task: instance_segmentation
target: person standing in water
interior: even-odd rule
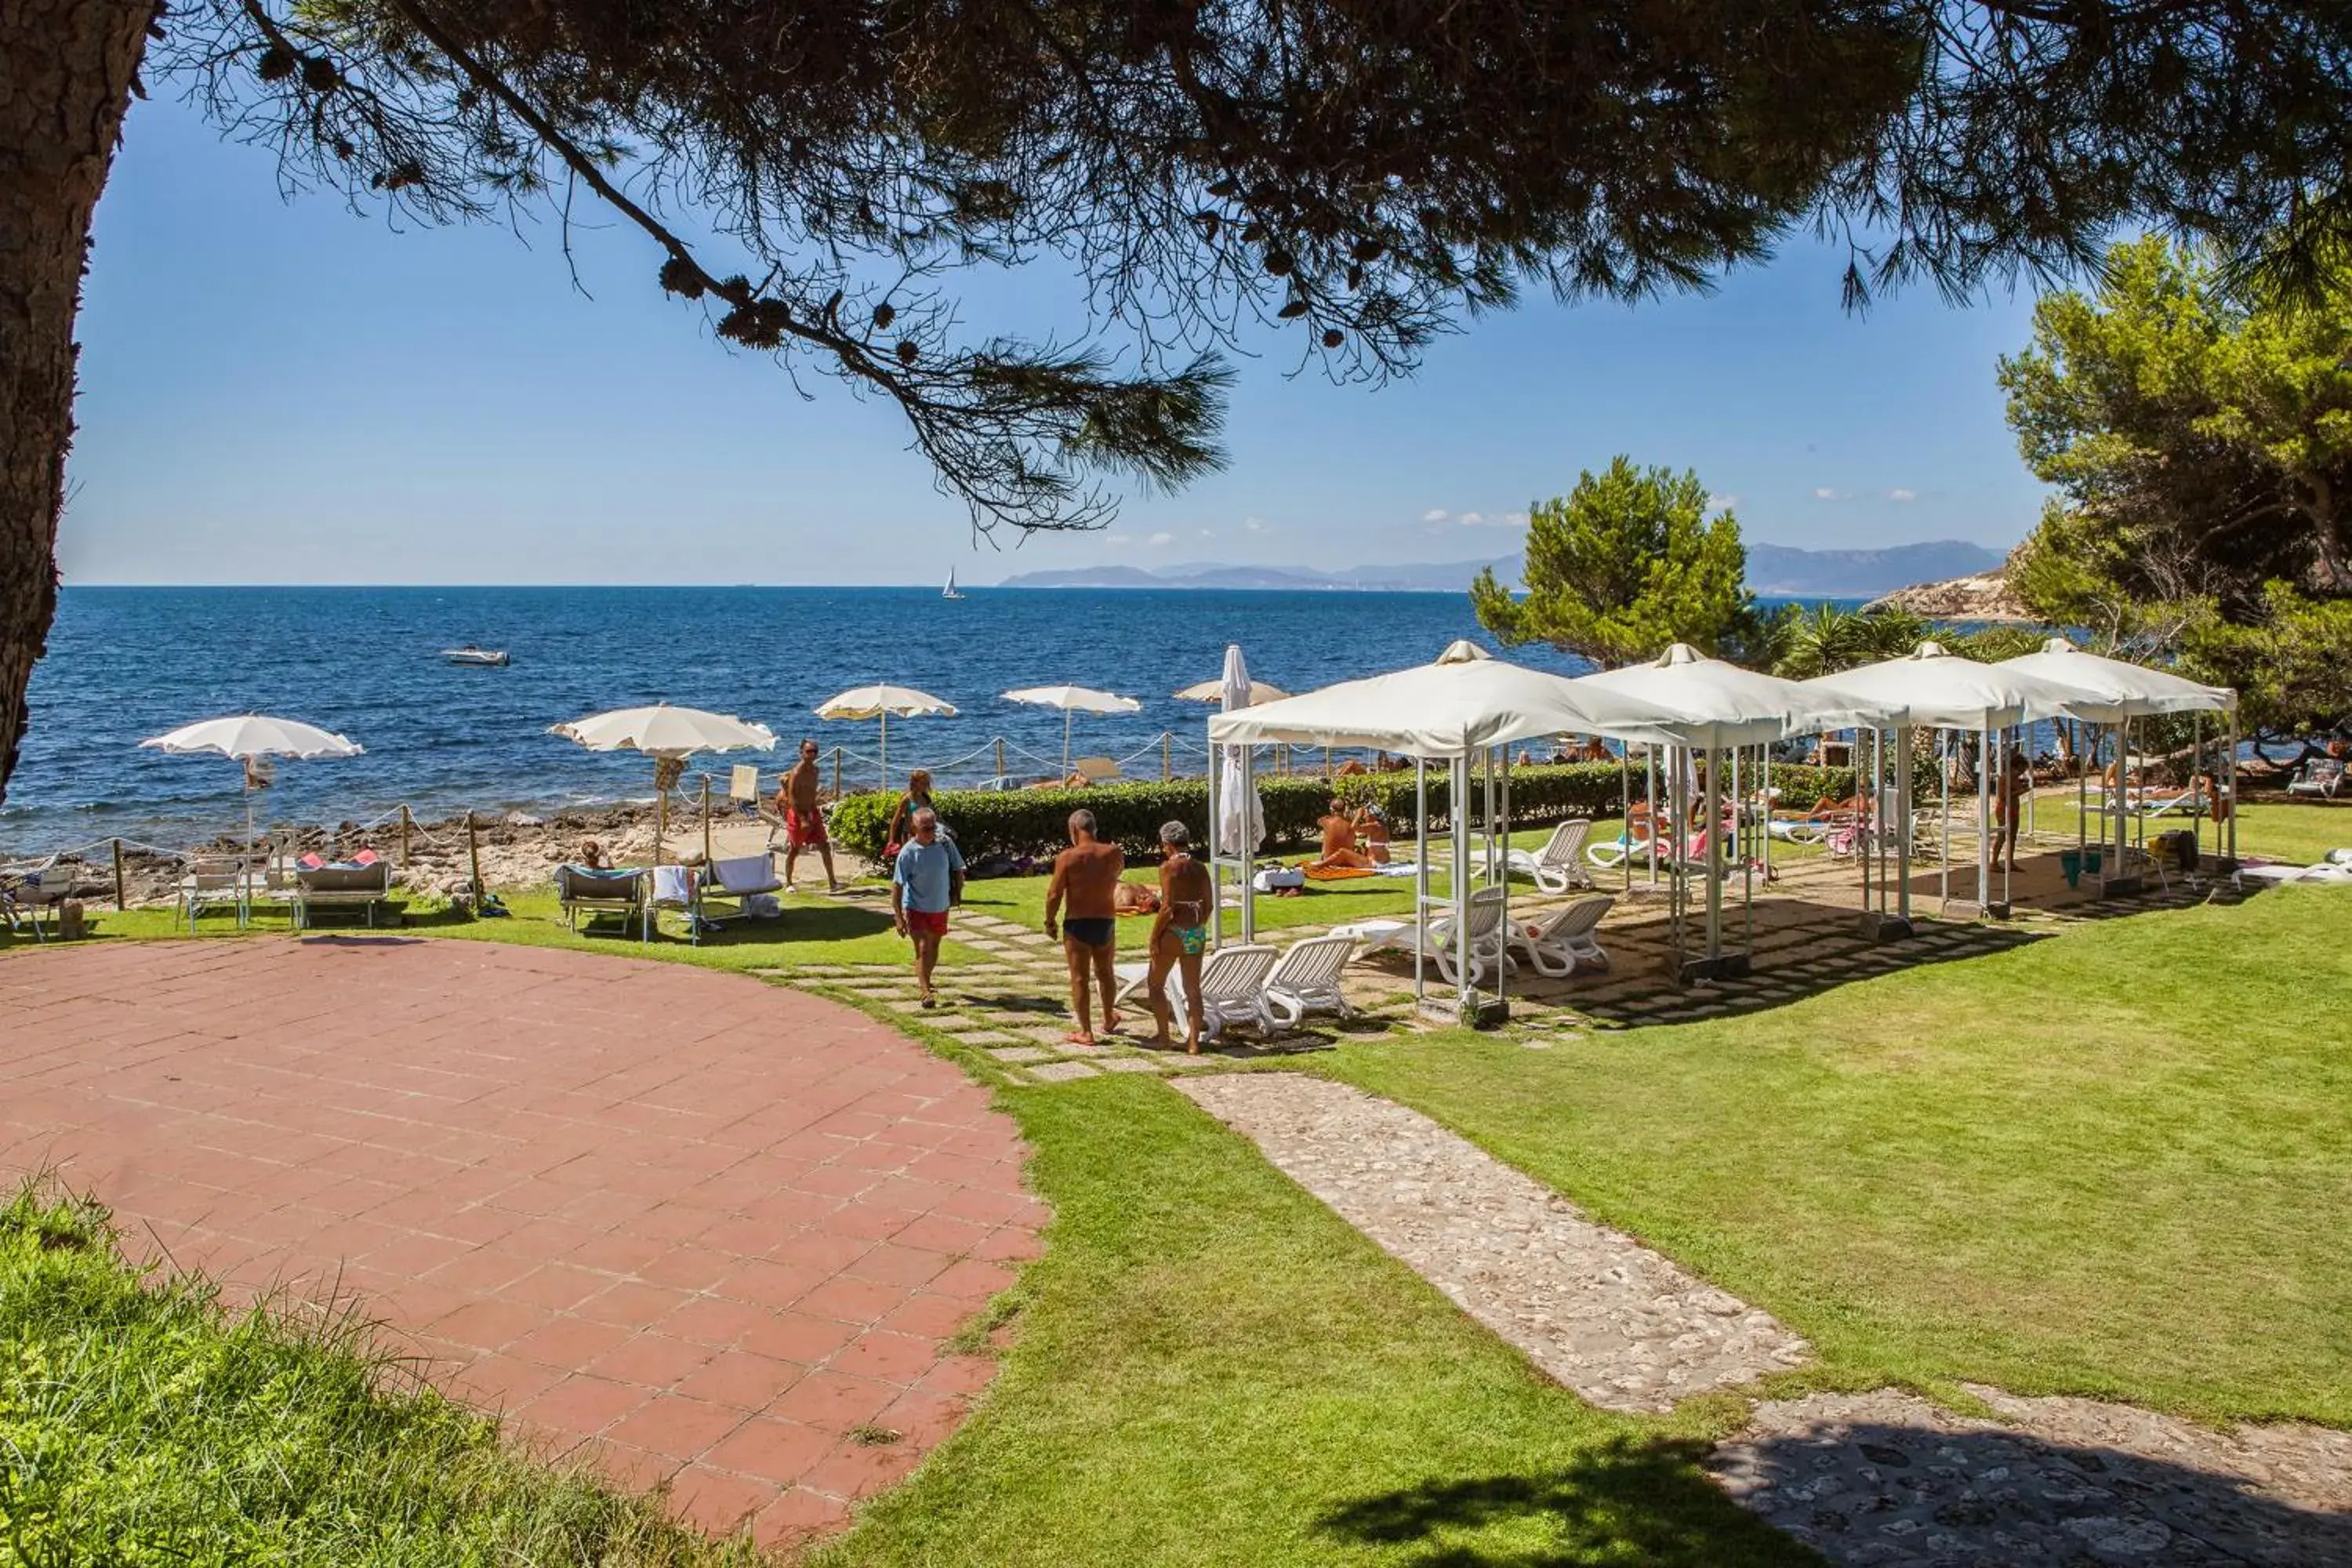
[[[1099,985],[1104,1031],[1116,1032],[1119,1020],[1114,1007],[1117,983],[1114,969],[1117,942],[1116,892],[1125,865],[1118,846],[1100,842],[1097,837],[1097,819],[1091,811],[1078,810],[1066,822],[1072,846],[1057,855],[1046,895],[1044,926],[1045,936],[1064,942],[1075,1027],[1067,1037],[1073,1044],[1096,1044],[1088,993],[1089,976]],[[1067,921],[1060,920],[1066,903]]]
[[[1181,973],[1186,1006],[1186,1053],[1199,1055],[1202,1024],[1201,972],[1210,942],[1215,904],[1213,885],[1209,869],[1190,855],[1188,829],[1180,822],[1169,822],[1159,831],[1164,857],[1160,877],[1160,909],[1151,931],[1148,991],[1157,1025],[1155,1046],[1171,1047],[1170,1005],[1165,985],[1171,968]]]

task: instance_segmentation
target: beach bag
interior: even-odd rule
[[[743,910],[748,919],[769,920],[778,918],[783,913],[781,902],[775,896],[768,894],[754,894],[743,900]]]
[[[1296,867],[1283,866],[1267,868],[1257,871],[1253,878],[1253,886],[1257,892],[1274,893],[1285,890],[1304,889],[1307,879],[1304,871]]]

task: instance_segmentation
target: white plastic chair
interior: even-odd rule
[[[1223,947],[1208,955],[1202,967],[1201,1025],[1202,1039],[1215,1039],[1228,1025],[1254,1026],[1264,1037],[1277,1027],[1277,1014],[1267,994],[1267,981],[1280,957],[1278,950],[1264,943]],[[1115,1005],[1141,996],[1148,984],[1149,965],[1130,963],[1118,966],[1116,972],[1122,983],[1115,997]],[[1181,968],[1173,968],[1166,981],[1171,1005],[1181,1017],[1188,1016]]]
[[[48,910],[55,923],[62,905],[70,895],[78,879],[78,872],[71,867],[53,863],[25,873],[0,885],[0,913],[5,913],[8,931],[16,931],[18,913],[25,915],[37,942],[47,940],[42,933],[40,912]]]
[[[1530,877],[1543,892],[1558,895],[1580,887],[1591,887],[1591,878],[1583,852],[1592,825],[1591,819],[1576,818],[1559,824],[1541,849],[1534,852],[1515,848],[1510,850],[1506,862],[1510,871]]]
[[[1265,982],[1266,997],[1279,1025],[1286,1028],[1297,1026],[1310,1013],[1328,1011],[1345,1019],[1354,1012],[1340,985],[1344,970],[1355,952],[1356,941],[1352,936],[1337,933],[1300,940],[1283,953]]]
[[[1364,953],[1378,950],[1401,951],[1409,954],[1418,950],[1424,957],[1434,961],[1444,980],[1450,984],[1462,984],[1456,959],[1456,931],[1454,917],[1449,914],[1429,922],[1425,933],[1412,922],[1390,920],[1370,921],[1333,928],[1332,935],[1348,935],[1361,943]],[[1469,984],[1482,984],[1490,967],[1497,963],[1515,969],[1516,963],[1507,955],[1506,937],[1507,889],[1493,886],[1473,891],[1468,900]]]
[[[1522,924],[1514,923],[1507,944],[1525,955],[1538,973],[1555,979],[1568,976],[1580,967],[1607,968],[1610,960],[1595,936],[1597,926],[1616,900],[1612,894],[1598,894],[1576,900]]]

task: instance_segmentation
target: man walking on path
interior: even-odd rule
[[[841,891],[820,803],[819,745],[811,738],[801,742],[799,762],[785,774],[777,795],[776,805],[785,820],[787,847],[783,880],[789,891],[794,887],[794,870],[799,855],[806,848],[816,849],[825,870],[829,892]]]
[[[1096,1044],[1087,986],[1090,973],[1100,988],[1104,1032],[1115,1032],[1119,1023],[1113,1003],[1116,988],[1114,967],[1117,941],[1116,891],[1125,865],[1118,846],[1097,841],[1096,818],[1090,811],[1079,810],[1067,819],[1071,847],[1057,855],[1045,900],[1044,929],[1047,937],[1064,941],[1076,1029],[1066,1037],[1073,1044]],[[1066,902],[1067,921],[1058,919]]]
[[[901,847],[892,869],[892,911],[898,931],[912,940],[921,1005],[928,1010],[935,1005],[932,979],[940,947],[948,928],[950,909],[961,900],[965,864],[955,844],[940,833],[936,814],[927,806],[914,813],[910,837]]]

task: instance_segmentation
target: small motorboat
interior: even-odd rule
[[[484,649],[469,644],[458,648],[446,648],[441,651],[446,662],[459,665],[490,667],[502,667],[509,664],[509,655],[503,649]]]

